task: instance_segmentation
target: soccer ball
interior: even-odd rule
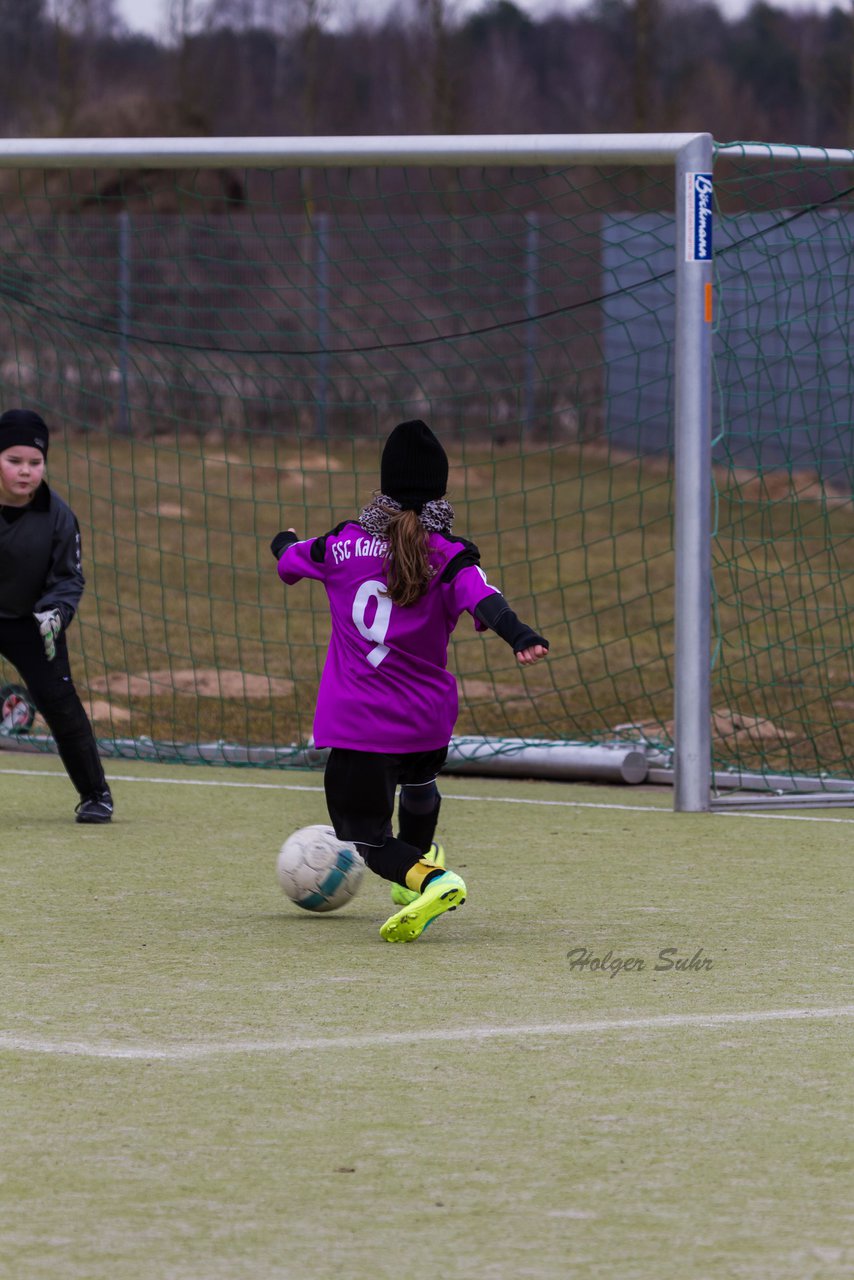
[[[291,834],[283,844],[278,855],[276,867],[277,878],[285,894],[299,907],[314,912],[330,912],[345,906],[358,891],[366,865],[353,845],[338,839],[330,826],[313,825],[298,830]]]
[[[35,709],[28,691],[25,687],[11,684],[0,689],[0,736],[26,734],[35,719]]]

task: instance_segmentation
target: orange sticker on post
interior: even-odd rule
[[[711,323],[713,318],[713,287],[712,283],[706,283],[704,287],[704,291],[705,309],[704,316],[706,323]]]

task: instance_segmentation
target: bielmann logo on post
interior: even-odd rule
[[[713,179],[711,173],[694,173],[686,174],[687,189],[686,212],[686,260],[691,261],[704,262],[712,260],[713,254],[712,232],[713,222]]]

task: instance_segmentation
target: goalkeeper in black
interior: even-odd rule
[[[0,654],[19,671],[35,706],[48,724],[66,770],[81,799],[75,810],[78,823],[106,823],[112,820],[113,802],[90,723],[72,681],[65,633],[75,614],[84,588],[78,521],[69,507],[45,482],[44,473],[49,441],[49,430],[40,415],[30,410],[12,409],[0,415]]]

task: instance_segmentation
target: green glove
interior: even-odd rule
[[[35,612],[34,616],[38,624],[48,662],[53,661],[56,655],[56,639],[62,628],[62,617],[58,608],[41,612]]]

